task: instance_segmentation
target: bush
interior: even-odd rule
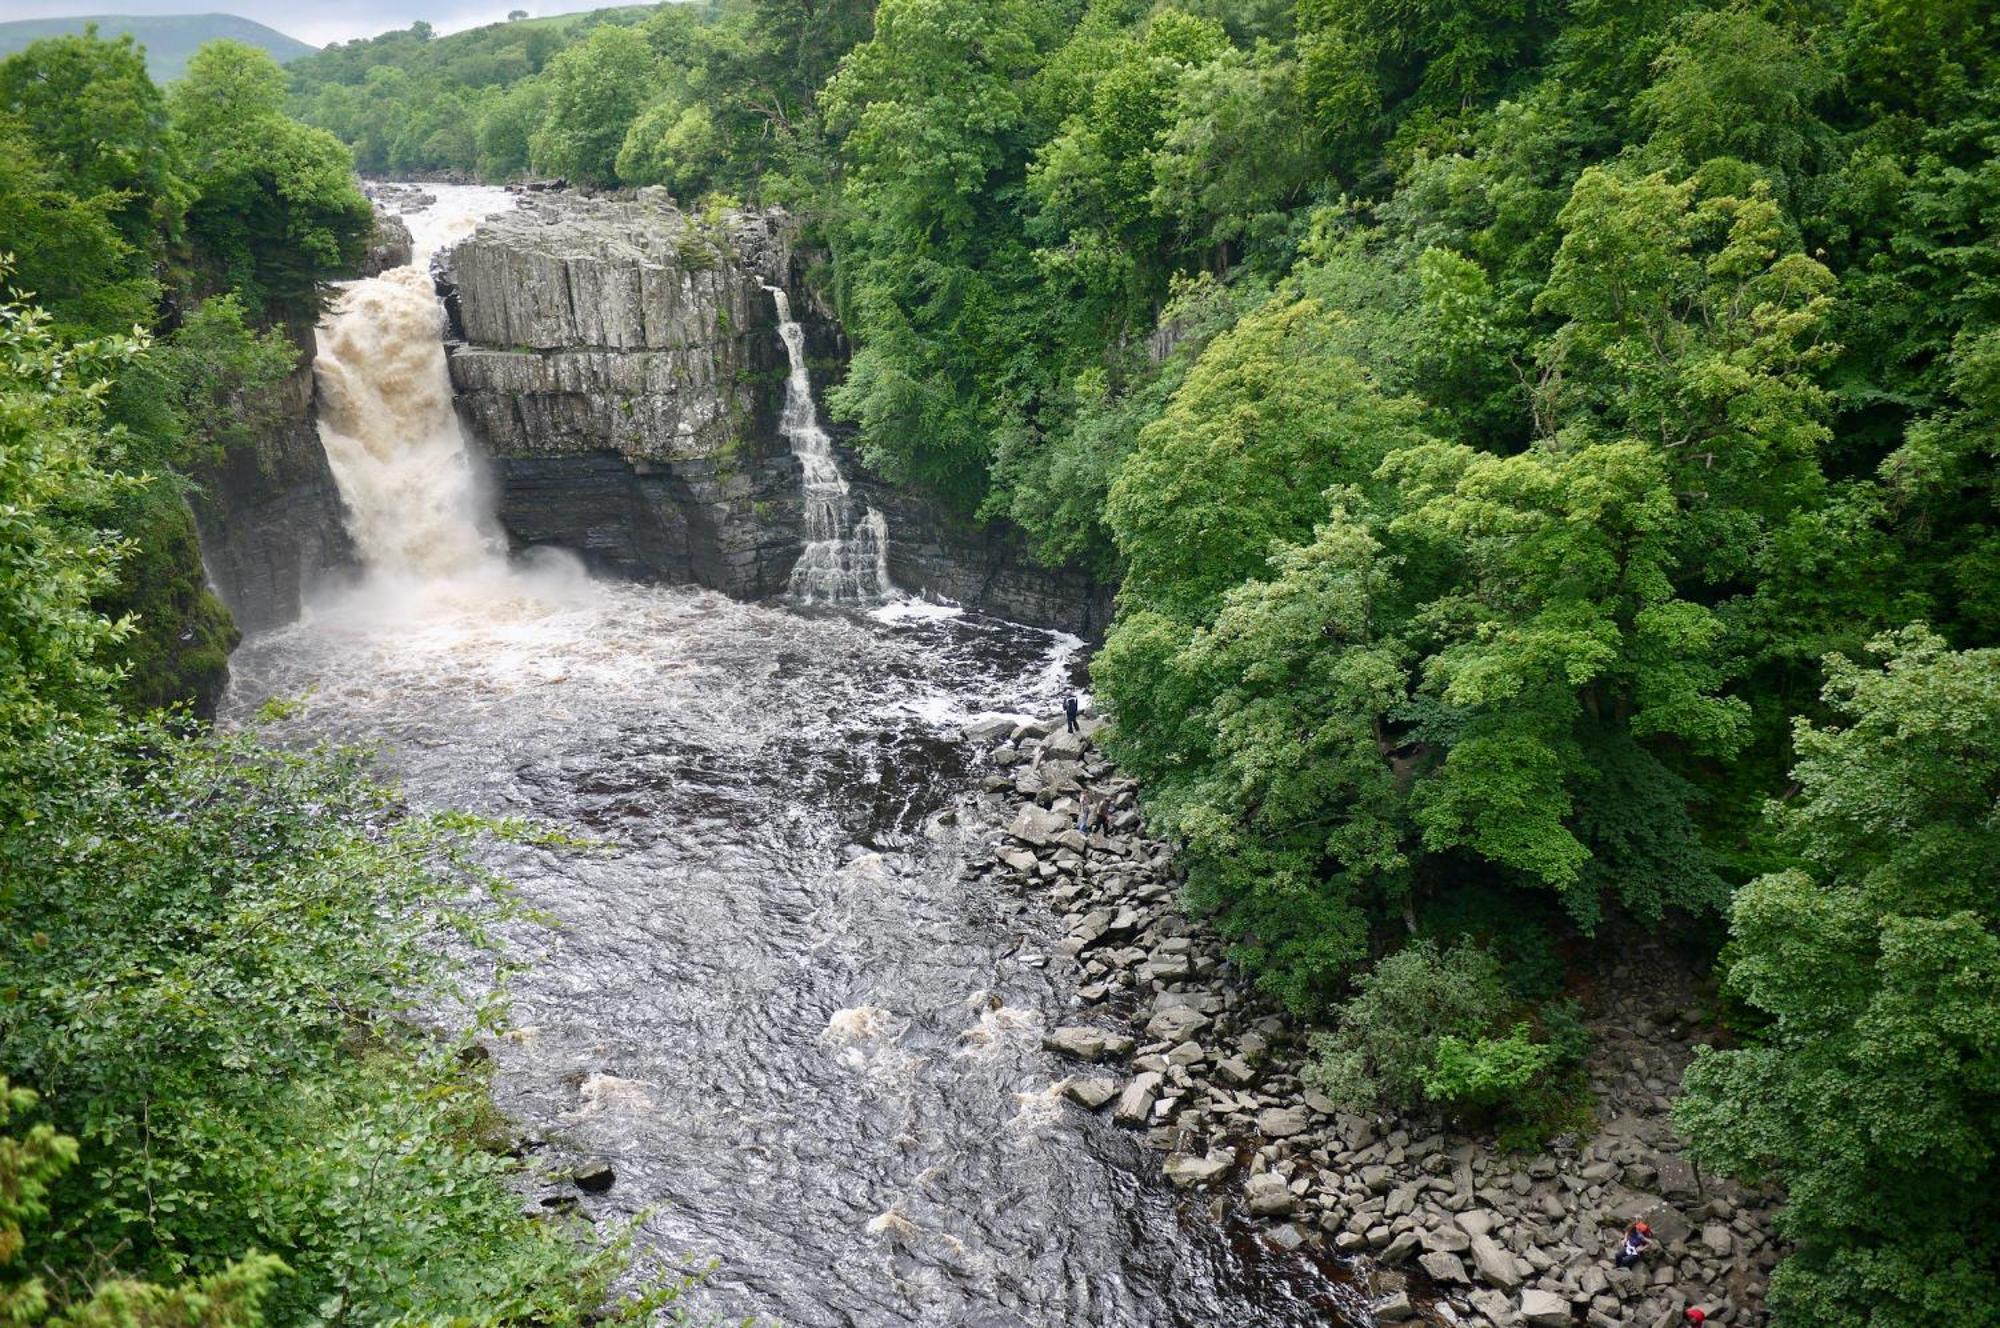
[[[1509,1104],[1555,1064],[1558,1052],[1550,1044],[1534,1042],[1528,1023],[1518,1022],[1501,1038],[1483,1037],[1469,1041],[1456,1035],[1441,1036],[1434,1047],[1432,1065],[1422,1076],[1425,1098],[1454,1115],[1489,1114]]]
[[[364,753],[276,754],[243,737],[213,737],[159,720],[57,732],[22,756],[22,816],[0,827],[0,1073],[39,1088],[50,1125],[80,1141],[80,1165],[53,1182],[51,1200],[65,1220],[40,1243],[35,1263],[61,1297],[85,1296],[113,1250],[117,1274],[165,1283],[223,1275],[252,1249],[280,1257],[289,1271],[269,1288],[270,1318],[295,1323],[329,1311],[352,1322],[447,1321],[578,1323],[595,1310],[624,1261],[616,1244],[598,1245],[585,1225],[527,1217],[509,1181],[518,1164],[487,1147],[489,1101],[482,1078],[418,1023],[417,1004],[450,1000],[458,974],[447,939],[478,947],[489,924],[518,910],[466,852],[488,826],[459,816],[414,816],[370,777]]]
[[[1308,1081],[1338,1103],[1357,1110],[1383,1103],[1400,1110],[1418,1110],[1429,1100],[1425,1079],[1433,1071],[1441,1038],[1479,1039],[1508,1004],[1497,963],[1481,949],[1465,944],[1441,951],[1433,942],[1419,941],[1379,961],[1358,983],[1358,994],[1339,1008],[1337,1028],[1314,1039],[1315,1062],[1307,1070]]]

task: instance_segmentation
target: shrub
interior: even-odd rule
[[[1506,1106],[1556,1063],[1557,1051],[1550,1044],[1533,1041],[1529,1024],[1519,1021],[1504,1037],[1468,1039],[1446,1034],[1436,1041],[1431,1066],[1423,1075],[1423,1090],[1427,1099],[1455,1115],[1491,1113]]]
[[[1358,983],[1358,994],[1339,1008],[1337,1028],[1314,1039],[1315,1062],[1307,1070],[1307,1080],[1337,1102],[1356,1110],[1382,1103],[1403,1110],[1417,1110],[1427,1102],[1426,1084],[1441,1038],[1477,1039],[1490,1028],[1507,1003],[1497,963],[1481,949],[1465,944],[1441,951],[1433,942],[1419,941],[1379,961]]]

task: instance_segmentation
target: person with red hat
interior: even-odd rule
[[[1627,1230],[1622,1246],[1614,1260],[1615,1267],[1626,1268],[1636,1263],[1653,1241],[1650,1225],[1642,1220],[1636,1222]]]
[[[1707,1316],[1704,1310],[1698,1307],[1691,1307],[1685,1310],[1684,1316],[1685,1322],[1695,1328],[1700,1328],[1705,1322]]]

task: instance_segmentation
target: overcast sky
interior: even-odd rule
[[[510,9],[523,9],[536,16],[606,7],[620,0],[401,0],[220,0],[106,0],[102,3],[74,0],[0,0],[0,19],[59,17],[82,14],[161,15],[219,12],[244,16],[316,46],[405,27],[417,19],[428,20],[441,33],[503,20]]]

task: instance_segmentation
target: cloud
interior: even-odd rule
[[[224,12],[248,18],[315,46],[401,29],[422,18],[442,33],[503,21],[510,10],[520,8],[536,16],[602,8],[609,0],[378,0],[346,0],[330,5],[302,5],[292,0],[108,0],[103,12],[125,15],[163,15]],[[68,17],[90,6],[87,0],[7,0],[0,4],[0,18]]]

